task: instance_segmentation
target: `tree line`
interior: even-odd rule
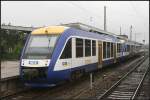
[[[25,42],[26,35],[23,31],[9,30],[1,29],[1,34],[0,32],[1,36],[0,35],[1,39],[1,59],[4,60],[19,60],[21,52],[22,49]]]

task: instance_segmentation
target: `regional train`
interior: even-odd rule
[[[130,40],[122,36],[118,36],[112,33],[106,32],[104,31],[91,26],[80,23],[72,23],[68,24],[64,24],[56,26],[43,27],[38,29],[33,30],[29,35],[24,46],[21,56],[20,61],[20,76],[21,80],[25,83],[26,86],[39,87],[48,87],[63,81],[71,80],[75,80],[82,76],[85,73],[92,72],[90,71],[98,70],[111,64],[122,61],[127,57],[130,57],[135,55],[141,52],[141,50],[142,44]]]

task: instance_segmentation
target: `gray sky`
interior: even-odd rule
[[[133,32],[132,39],[135,40],[135,33],[137,34],[136,37],[136,41],[141,42],[144,38],[146,41],[146,43],[149,43],[149,2],[147,1],[1,1],[1,23],[5,23],[8,24],[9,22],[13,25],[26,26],[32,26],[36,27],[52,25],[57,25],[61,23],[80,22],[87,24],[92,25],[98,28],[103,29],[104,17],[104,5],[106,5],[107,9],[107,30],[116,34],[120,34],[120,25],[122,28],[122,34],[124,34],[129,35],[130,31],[129,29],[132,24],[133,26]],[[92,16],[92,21],[90,20],[91,18]]]

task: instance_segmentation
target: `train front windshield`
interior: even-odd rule
[[[59,35],[31,35],[29,41],[25,50],[25,52],[23,58],[24,59],[50,59],[55,46],[58,39]]]

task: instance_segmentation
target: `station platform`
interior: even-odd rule
[[[3,79],[8,78],[15,77],[19,75],[19,61],[2,61],[1,64],[1,78]]]

